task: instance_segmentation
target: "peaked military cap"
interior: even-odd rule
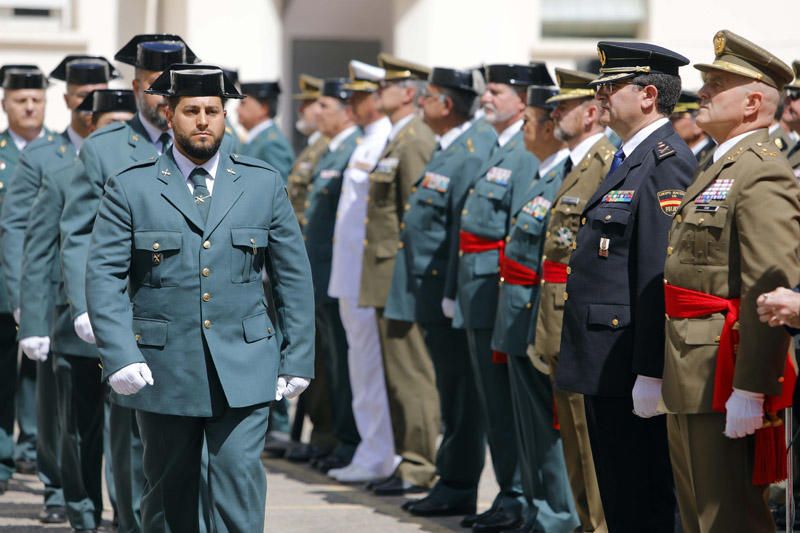
[[[235,86],[225,75],[219,67],[211,65],[189,64],[174,64],[165,70],[152,84],[146,93],[170,97],[177,96],[218,96],[224,98],[243,98]]]
[[[682,90],[678,100],[671,114],[681,114],[695,111],[699,109],[700,97],[694,92],[686,90]]]
[[[323,80],[307,74],[300,74],[298,81],[300,92],[292,95],[292,98],[296,100],[316,100],[320,95],[320,91],[322,87]]]
[[[545,63],[531,63],[527,65],[517,64],[495,64],[486,66],[486,79],[487,83],[498,83],[523,87],[531,85],[548,86],[553,86],[554,82],[546,68]]]
[[[77,108],[80,111],[96,113],[102,113],[118,111],[127,111],[133,113],[137,111],[135,96],[132,90],[110,89],[101,89],[93,91],[87,95]]]
[[[239,73],[238,69],[231,69],[220,67],[226,77],[235,85],[239,85]]]
[[[346,88],[349,82],[349,78],[326,78],[323,82],[321,89],[321,96],[326,96],[336,98],[345,101],[352,95],[352,90]]]
[[[441,67],[434,67],[431,72],[428,78],[429,83],[442,87],[477,94],[476,81],[475,79],[476,73],[470,70],[463,70]]]
[[[386,70],[384,78],[387,81],[394,81],[414,79],[421,80],[427,80],[430,73],[431,69],[425,66],[398,58],[389,54],[383,52],[378,55],[378,62],[380,67]]]
[[[246,96],[250,96],[257,99],[266,99],[278,96],[282,91],[278,81],[257,81],[255,82],[244,82],[240,84],[242,94]]]
[[[76,84],[81,85],[106,83],[112,79],[120,78],[120,75],[116,68],[104,57],[100,56],[82,55],[68,55],[50,72],[49,77],[63,81],[69,84]]]
[[[787,84],[785,88],[790,89],[796,89],[794,90],[800,89],[800,60],[794,60],[792,64],[793,71],[795,76],[793,81]]]
[[[556,103],[551,101],[553,97],[558,94],[558,88],[551,86],[546,86],[532,85],[527,87],[527,105],[531,107],[538,107],[550,111],[556,108]]]
[[[591,86],[617,81],[629,79],[641,74],[658,73],[679,76],[679,67],[687,65],[690,61],[680,54],[662,47],[648,43],[636,42],[622,42],[600,41],[598,45],[598,55],[600,62],[600,76],[591,82]]]
[[[170,65],[177,64],[197,63],[198,58],[181,37],[174,34],[141,34],[135,36],[115,54],[114,59],[141,69],[153,71],[165,71]]]
[[[695,68],[703,72],[715,70],[728,72],[763,82],[780,90],[794,78],[794,73],[790,67],[771,53],[748,40],[728,30],[721,30],[716,33],[713,39],[715,58],[714,62],[710,64],[695,64]]]
[[[356,60],[351,60],[348,67],[349,71],[350,80],[346,88],[354,92],[376,92],[379,86],[378,82],[386,78],[386,69],[372,65]]]
[[[45,89],[47,86],[47,80],[44,74],[36,65],[22,64],[11,64],[0,67],[0,80],[2,80],[2,88],[6,90],[25,89]]]
[[[588,98],[593,98],[595,94],[595,90],[587,85],[598,76],[591,73],[575,70],[560,68],[556,68],[555,71],[559,89],[557,94],[548,99],[548,104],[556,104],[561,101]]]

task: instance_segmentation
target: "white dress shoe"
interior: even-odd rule
[[[351,464],[343,468],[337,473],[335,473],[331,476],[338,481],[344,483],[361,483],[373,481],[384,478],[383,477],[371,470],[365,468],[357,464]],[[332,475],[330,471],[328,475]]]

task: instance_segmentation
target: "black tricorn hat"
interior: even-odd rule
[[[348,100],[352,95],[353,91],[345,87],[350,83],[350,78],[325,78],[321,88],[321,96],[326,96],[336,98],[343,101]]]
[[[463,70],[441,67],[434,67],[431,72],[428,78],[428,82],[438,86],[461,91],[464,91],[476,94],[474,75],[473,71],[469,70]]]
[[[45,89],[47,86],[47,80],[44,74],[36,65],[24,64],[11,64],[0,67],[0,80],[3,89],[7,90],[24,89]]]
[[[137,109],[136,105],[135,96],[132,90],[110,89],[102,89],[93,91],[87,95],[77,108],[78,111],[97,113],[124,111],[135,113]]]
[[[252,97],[258,99],[265,99],[277,96],[282,93],[279,81],[257,81],[255,82],[245,82],[241,83],[241,91],[243,95]]]
[[[548,110],[553,110],[558,105],[554,102],[548,103],[548,100],[558,94],[558,88],[554,86],[544,86],[532,85],[527,87],[527,105],[533,107],[537,107]]]
[[[486,79],[487,83],[500,83],[515,86],[527,86],[531,85],[552,86],[555,84],[544,63],[532,63],[527,65],[517,64],[495,64],[486,66]]]
[[[116,68],[104,57],[100,56],[82,55],[68,55],[50,72],[49,77],[63,81],[69,84],[76,84],[81,85],[106,83],[112,79],[120,77],[120,75]]]
[[[115,54],[114,59],[141,69],[152,71],[163,71],[173,64],[182,63],[194,63],[198,61],[197,57],[180,36],[173,34],[141,34],[135,36]]]
[[[152,84],[146,93],[170,97],[175,96],[218,96],[224,98],[244,98],[219,67],[211,65],[191,64],[174,64],[165,70]]]
[[[229,69],[224,67],[220,67],[223,72],[228,79],[235,85],[239,85],[239,73],[238,69]]]

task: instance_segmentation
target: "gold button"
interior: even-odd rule
[[[432,275],[434,276],[438,276],[438,271],[437,269],[433,269],[432,271]]]
[[[273,329],[271,327],[267,327],[267,330],[268,334],[272,334],[273,333]]]
[[[204,267],[201,272],[202,276],[207,277],[210,275],[210,269],[206,267]]]
[[[698,221],[698,224],[703,224],[704,222],[704,218],[700,218]]]
[[[406,203],[404,207],[404,208],[406,211],[410,209],[410,204],[408,203]]]
[[[310,201],[305,201],[304,203],[304,207],[306,208],[310,207]]]
[[[463,257],[464,253],[463,251],[459,251],[459,257]]]
[[[570,213],[571,211],[571,207],[570,209],[569,207],[565,209],[566,214],[567,213]]]
[[[140,342],[142,337],[141,336],[140,334],[135,334],[135,340],[138,344]]]
[[[406,223],[402,222],[400,224],[400,229],[403,230],[405,229],[405,224]]]
[[[587,220],[586,217],[582,217],[581,221],[581,225],[585,225]]]
[[[568,300],[568,293],[565,291],[563,294],[563,300],[566,301]]]
[[[682,215],[678,214],[676,217],[677,222],[680,223],[682,222]]]
[[[428,198],[427,201],[428,204],[432,204],[433,203],[432,198]]]
[[[546,231],[545,236],[547,238],[549,238],[551,236],[551,232],[550,231]]]
[[[511,220],[511,225],[514,225],[516,222],[516,217],[512,217]]]
[[[204,293],[202,296],[202,300],[205,302],[206,302],[210,301],[211,297],[212,296],[208,293]]]
[[[488,195],[489,198],[492,198],[494,196],[493,192],[489,192]]]
[[[618,327],[619,323],[619,321],[617,318],[613,318],[611,322],[612,327]]]
[[[667,249],[667,255],[669,255],[671,256],[673,252],[673,248],[672,246],[668,246]]]
[[[398,247],[399,249],[403,249],[404,248],[404,244],[401,240],[399,243],[398,241]]]
[[[540,285],[544,286],[546,282],[545,281],[543,278],[540,282]]]
[[[462,216],[466,216],[468,213],[467,209],[463,209],[461,213]]]
[[[472,187],[469,191],[470,196],[472,194],[474,194],[474,190]]]
[[[208,249],[211,247],[211,243],[209,240],[205,240],[202,245],[204,249]]]
[[[780,376],[777,381],[780,383],[783,383],[785,380],[786,379],[782,376]]]
[[[577,242],[575,241],[574,240],[571,246],[572,250],[576,250],[577,248]]]
[[[604,217],[604,220],[608,221],[611,220],[611,215],[609,214]]]
[[[504,277],[500,277],[499,279],[499,283],[502,284],[506,281],[505,280]]]
[[[568,275],[571,274],[571,267],[569,266],[566,267],[566,272]]]
[[[529,225],[528,224],[524,224],[523,227],[523,229],[528,229]]]
[[[212,324],[210,320],[206,319],[203,323],[204,328],[209,329],[210,329]]]
[[[529,302],[525,304],[527,309],[531,309],[532,308],[532,304],[533,303]]]
[[[715,336],[715,342],[720,342],[721,337],[719,336]]]
[[[417,191],[417,187],[415,186],[414,185],[411,189],[411,191],[412,193]]]
[[[547,258],[547,256],[546,255],[542,255],[542,261],[546,260]]]
[[[668,284],[668,281],[665,277],[663,280],[664,284]]]
[[[510,242],[511,240],[511,236],[506,236],[505,240],[506,242]]]

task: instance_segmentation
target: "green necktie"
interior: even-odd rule
[[[194,192],[193,194],[196,205],[204,221],[207,221],[208,213],[210,208],[211,196],[206,184],[206,178],[209,174],[203,167],[196,167],[190,174],[189,178],[194,186]]]

